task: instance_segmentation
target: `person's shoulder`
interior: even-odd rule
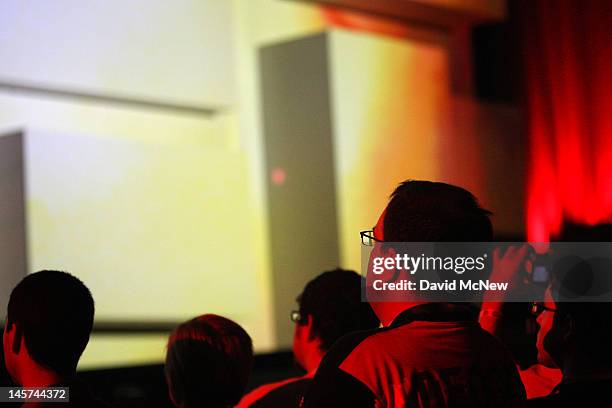
[[[299,381],[308,379],[310,382],[310,378],[303,376],[301,377],[294,377],[276,382],[265,384],[258,387],[254,389],[245,395],[243,397],[239,403],[235,408],[245,408],[250,406],[270,393],[278,389]]]
[[[364,343],[386,329],[376,329],[354,332],[346,335],[339,339],[325,355],[317,370],[312,384],[306,393],[300,406],[305,408],[316,407],[336,407],[340,406],[363,407],[373,407],[377,396],[360,380],[351,373],[340,368],[346,360],[352,359],[352,356],[360,353]]]
[[[520,377],[525,387],[527,398],[537,398],[549,395],[562,379],[562,374],[560,369],[556,368],[549,368],[539,364],[535,364],[525,369],[519,370]]]
[[[357,350],[366,347],[367,341],[375,338],[376,336],[389,330],[389,328],[376,328],[378,329],[363,330],[350,333],[337,340],[325,356],[322,363],[322,366],[339,366],[346,358]]]
[[[470,344],[474,347],[480,349],[486,349],[490,352],[483,354],[483,357],[490,357],[494,359],[499,359],[503,357],[505,358],[506,362],[511,362],[514,366],[514,358],[509,348],[497,337],[486,330],[476,321],[469,321],[467,322],[463,322],[470,331]]]
[[[304,377],[294,381],[288,382],[272,390],[249,406],[253,408],[265,408],[288,407],[295,407],[299,406],[300,402],[307,391],[313,380],[311,377]]]

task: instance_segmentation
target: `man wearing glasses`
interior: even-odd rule
[[[612,302],[586,302],[568,301],[562,294],[570,292],[575,295],[585,290],[585,276],[597,283],[597,291],[611,293],[612,283],[608,276],[612,273],[612,263],[608,262],[604,268],[598,269],[585,261],[577,264],[564,278],[562,282],[554,281],[546,292],[544,302],[533,303],[532,310],[540,327],[537,338],[538,362],[548,367],[557,367],[561,369],[563,377],[561,383],[546,397],[528,400],[527,407],[612,407],[612,396],[610,392],[612,388]]]
[[[297,407],[324,355],[340,337],[355,331],[378,328],[380,322],[368,304],[361,301],[361,292],[362,278],[354,271],[337,269],[323,273],[308,283],[298,298],[299,310],[292,311],[289,316],[295,324],[293,350],[296,361],[307,372],[304,376],[262,386],[247,394],[237,407]]]
[[[511,355],[497,339],[482,329],[469,306],[453,303],[435,303],[411,300],[399,301],[369,302],[385,328],[375,331],[349,335],[340,340],[324,358],[304,399],[305,407],[512,407],[523,406],[524,390]],[[481,208],[472,194],[461,188],[443,183],[420,181],[405,181],[398,186],[372,232],[362,232],[362,242],[484,242],[492,240],[492,226],[489,219],[489,212]],[[397,276],[387,278],[392,282]]]

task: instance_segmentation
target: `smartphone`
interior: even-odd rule
[[[532,277],[532,283],[545,284],[549,282],[551,275],[550,271],[549,258],[547,254],[537,254],[533,262]]]

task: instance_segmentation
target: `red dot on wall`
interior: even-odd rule
[[[272,183],[279,186],[284,184],[286,180],[286,173],[284,169],[280,167],[275,167],[271,172],[271,179]]]

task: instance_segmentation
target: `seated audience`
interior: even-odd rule
[[[535,322],[529,314],[530,304],[518,303],[505,303],[498,301],[490,302],[484,301],[482,305],[479,320],[481,327],[501,340],[513,352],[526,393],[527,398],[534,398],[548,395],[561,380],[561,371],[557,368],[547,367],[536,362],[535,355],[532,354],[532,348],[535,352],[535,339],[536,329],[531,327],[536,326]],[[527,264],[531,262],[535,254],[527,244],[517,246],[510,246],[503,254],[499,251],[493,252],[493,270],[490,279],[495,282],[511,282],[512,287],[520,287],[520,283],[528,274]],[[494,298],[501,298],[498,291]],[[529,356],[524,356],[527,348]]]
[[[524,389],[511,354],[498,340],[480,327],[468,306],[460,304],[411,301],[370,302],[385,328],[346,336],[334,345],[324,358],[304,399],[304,407],[376,407],[510,407],[523,406]],[[492,227],[488,212],[479,206],[474,196],[462,188],[442,183],[419,181],[405,181],[397,187],[372,232],[374,240],[381,242],[481,242],[492,240]]]
[[[337,340],[346,334],[360,330],[376,328],[380,323],[368,303],[361,302],[361,290],[362,278],[354,271],[337,269],[323,273],[308,283],[298,298],[299,310],[292,312],[291,318],[296,323],[294,332],[293,351],[297,362],[307,373],[303,376],[261,386],[245,396],[238,406],[243,407],[297,407],[305,391],[310,384],[320,362],[325,354]]]
[[[183,408],[198,407],[228,407],[237,404],[244,392],[252,368],[253,354],[251,338],[241,326],[226,318],[212,314],[206,314],[187,321],[176,328],[170,336],[168,343],[165,370],[171,399],[175,406]]]
[[[60,404],[64,407],[100,407],[105,405],[93,398],[86,386],[75,378],[77,363],[89,340],[94,318],[94,302],[89,290],[79,279],[65,272],[46,270],[26,276],[13,290],[9,299],[6,323],[3,340],[5,363],[8,372],[15,383],[23,387],[69,387],[69,402]],[[24,405],[42,407],[53,403],[31,402]]]
[[[533,309],[540,327],[537,342],[539,362],[548,367],[557,367],[561,369],[563,377],[561,382],[548,396],[529,400],[527,407],[612,407],[612,398],[610,391],[612,384],[612,303],[567,301],[565,294],[568,290],[573,295],[583,293],[596,286],[597,291],[610,293],[612,287],[609,276],[612,271],[612,262],[608,259],[600,259],[599,270],[593,266],[593,261],[580,261],[560,280],[553,279],[553,283],[548,288],[544,302],[534,304]]]

